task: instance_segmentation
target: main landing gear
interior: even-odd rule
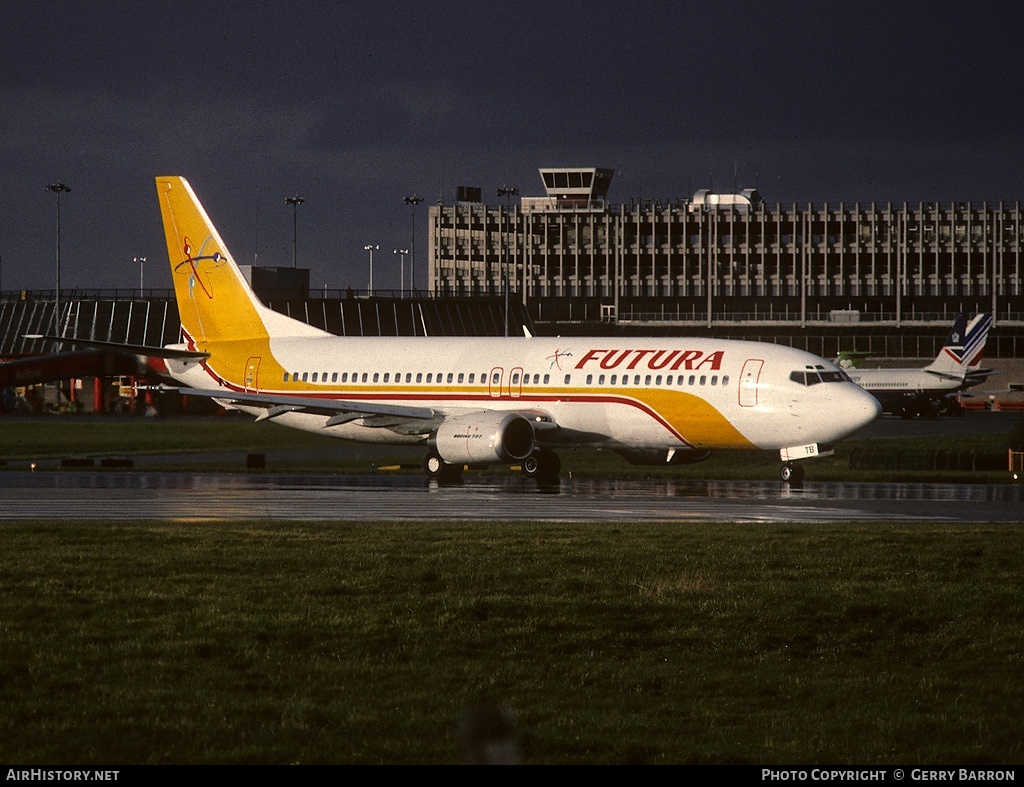
[[[428,478],[435,479],[441,481],[454,481],[460,479],[464,469],[464,465],[460,464],[452,464],[445,462],[436,452],[432,451],[425,457],[423,464],[424,471]]]
[[[542,482],[548,482],[557,480],[561,470],[561,462],[558,454],[549,450],[538,450],[521,461],[521,470],[524,476]],[[429,478],[441,481],[454,481],[460,479],[464,469],[464,465],[445,462],[436,451],[430,451],[423,461],[423,468],[425,475]]]
[[[521,469],[524,476],[543,482],[557,480],[561,470],[561,463],[558,454],[549,450],[539,450],[522,460]]]

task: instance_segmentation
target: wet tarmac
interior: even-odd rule
[[[463,520],[584,522],[603,521],[833,522],[886,520],[1024,523],[1024,485],[809,482],[797,487],[774,481],[663,480],[659,481],[565,478],[553,485],[540,485],[521,476],[468,476],[453,484],[442,484],[414,474],[317,475],[191,472],[214,461],[244,466],[244,453],[181,455],[181,468],[167,473],[168,456],[135,456],[131,471],[95,469],[28,471],[29,463],[0,472],[0,521],[35,519],[202,521],[240,520],[419,521]],[[962,417],[912,420],[884,417],[857,436],[1006,434],[1024,414],[969,413]],[[326,440],[315,454],[327,464],[332,457],[389,456],[386,448]],[[407,449],[393,449],[395,460],[419,462],[420,455]],[[289,451],[277,451],[273,458],[291,457]]]
[[[965,485],[959,484],[810,482],[795,488],[780,482],[594,480],[566,478],[547,486],[519,477],[468,477],[449,485],[410,475],[373,475],[357,476],[155,472],[49,471],[11,471],[0,474],[0,521],[34,520],[219,521],[244,520],[297,521],[377,521],[400,522],[445,521],[572,522],[756,522],[836,523],[857,521],[1024,522],[1024,485]]]

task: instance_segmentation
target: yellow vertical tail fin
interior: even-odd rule
[[[323,336],[323,331],[274,312],[260,302],[232,258],[225,244],[187,181],[179,176],[160,176],[156,182],[176,298],[183,331],[199,346],[214,342],[238,340],[264,340],[272,336]]]

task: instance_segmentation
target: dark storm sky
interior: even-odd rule
[[[673,199],[700,187],[758,187],[769,202],[1010,201],[1024,199],[1024,51],[1020,42],[1024,12],[1018,3],[565,2],[469,3],[230,2],[46,3],[0,2],[0,285],[3,289],[52,288],[55,276],[55,197],[43,187],[59,178],[73,189],[62,197],[62,286],[69,288],[136,288],[140,276],[133,257],[147,256],[146,286],[170,286],[153,177],[177,173],[189,179],[239,263],[291,264],[292,213],[283,198],[302,194],[298,217],[298,264],[312,268],[311,286],[366,288],[368,243],[377,245],[375,286],[398,287],[398,249],[410,244],[411,214],[402,197],[417,193],[426,199],[417,211],[417,283],[425,284],[427,203],[452,199],[456,185],[477,185],[493,205],[497,186],[516,185],[524,195],[542,195],[539,166],[602,166],[616,169],[609,198],[618,204],[639,196]]]

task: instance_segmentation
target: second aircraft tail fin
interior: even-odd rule
[[[934,361],[924,369],[934,374],[964,380],[969,366],[980,359],[992,321],[992,314],[978,314],[968,322],[963,314],[958,314],[943,346]]]

